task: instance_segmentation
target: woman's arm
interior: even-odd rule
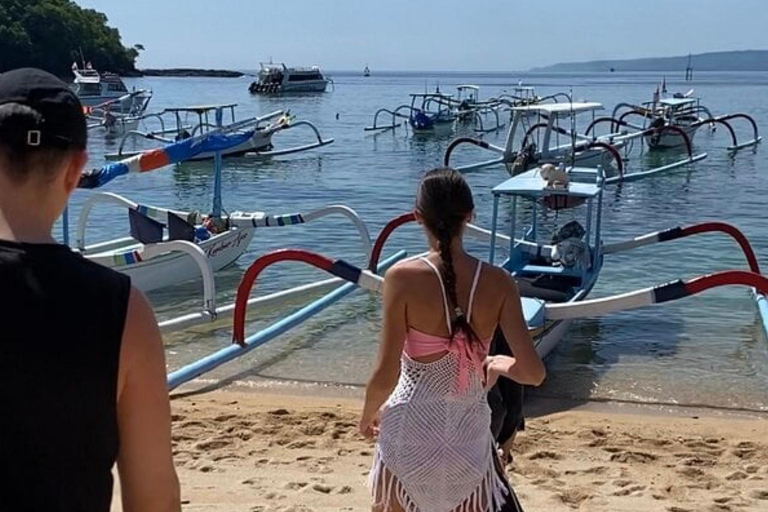
[[[379,410],[393,390],[399,377],[401,355],[407,331],[406,304],[404,293],[404,285],[406,281],[404,274],[408,270],[400,266],[395,266],[386,272],[383,290],[383,324],[379,351],[376,365],[372,375],[366,387],[365,403],[360,424],[361,434],[371,437],[374,433],[372,428]]]
[[[170,407],[166,381],[164,351],[161,336],[152,310],[145,297],[139,291],[132,289],[130,297],[120,356],[120,375],[117,406],[119,441],[120,445],[117,463],[121,487],[123,510],[127,512],[147,511],[176,512],[180,511],[180,497],[179,484],[172,459],[170,429]]]
[[[504,278],[502,283],[504,298],[500,313],[499,324],[514,356],[512,361],[507,360],[506,368],[503,375],[521,384],[538,386],[542,383],[546,375],[545,368],[533,345],[523,313],[519,291],[513,279],[507,272],[502,270]]]

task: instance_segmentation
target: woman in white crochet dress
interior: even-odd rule
[[[415,212],[426,233],[430,249],[427,257],[398,264],[386,273],[383,297],[383,327],[377,365],[367,386],[365,404],[359,427],[364,435],[376,438],[375,456],[370,478],[375,512],[493,512],[522,510],[497,461],[485,392],[501,376],[529,385],[540,385],[546,372],[533,346],[523,316],[517,287],[507,271],[483,263],[466,253],[461,240],[466,224],[472,219],[474,207],[471,190],[458,171],[439,169],[426,173],[418,189]],[[501,328],[515,357],[498,356],[488,357],[489,344],[496,328]]]

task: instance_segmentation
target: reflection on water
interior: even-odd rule
[[[437,136],[414,134],[405,127],[377,134],[363,131],[379,107],[396,107],[424,88],[425,80],[447,92],[453,84],[478,83],[484,98],[497,95],[522,80],[544,95],[573,88],[575,97],[603,102],[608,113],[616,103],[647,101],[661,78],[652,74],[428,75],[408,73],[367,78],[336,74],[336,91],[321,95],[266,97],[248,95],[246,79],[134,79],[129,85],[154,89],[153,109],[201,103],[239,103],[238,119],[288,108],[297,118],[310,120],[336,144],[311,152],[276,158],[245,158],[228,160],[223,175],[224,205],[228,211],[304,212],[330,204],[345,204],[357,210],[375,234],[387,220],[412,208],[416,186],[423,170],[441,165],[444,152],[454,135],[475,135],[463,127]],[[768,345],[757,327],[755,306],[744,289],[720,289],[672,304],[600,318],[578,320],[548,360],[549,378],[539,393],[552,396],[691,403],[768,409]],[[708,159],[663,176],[606,190],[603,235],[607,244],[649,232],[711,219],[728,220],[746,232],[763,261],[768,251],[768,231],[763,213],[768,182],[768,155],[764,147],[731,155],[722,149],[730,143],[726,131],[700,129],[694,140],[694,153],[709,152]],[[375,357],[380,316],[378,300],[360,292],[297,329],[211,374],[214,378],[260,376],[363,385]],[[652,246],[608,257],[592,296],[603,296],[728,268],[743,268],[746,264],[736,245],[725,236],[712,234]],[[307,248],[361,265],[366,261],[355,229],[345,220],[333,217],[308,225],[258,230],[250,248],[236,264],[216,275],[220,304],[231,301],[243,269],[261,253],[286,246]],[[159,172],[122,177],[104,188],[143,203],[186,210],[210,210],[213,173],[208,163],[188,163]],[[743,111],[753,114],[761,126],[768,126],[768,73],[700,73],[695,91],[715,114]],[[228,320],[167,337],[169,366],[175,368],[232,342]],[[150,295],[162,320],[193,310],[202,302],[200,283],[189,283]],[[258,282],[253,294],[263,294],[327,276],[300,264],[282,264],[270,268]],[[504,168],[498,167],[466,173],[476,197],[477,224],[490,227],[491,188],[507,177]],[[104,240],[127,232],[127,215],[113,208],[100,208],[88,223],[88,241]],[[683,152],[652,153],[636,142],[627,165],[633,170],[675,162]],[[389,249],[423,250],[423,238],[418,226],[407,226],[393,236]],[[89,146],[92,166],[102,165],[104,153],[117,151],[119,141],[93,137]],[[298,128],[275,135],[275,147],[286,147],[310,141],[312,133]],[[489,158],[480,148],[462,146],[452,159],[456,166]],[[280,317],[281,309],[254,314],[249,333]],[[541,219],[564,225],[570,213],[543,212]],[[88,192],[80,191],[72,198],[73,223]],[[482,135],[487,142],[503,146],[505,131]],[[739,138],[751,138],[750,127],[734,123]],[[470,250],[487,257],[485,245],[470,243]],[[530,207],[520,206],[520,220],[530,219]],[[684,87],[666,78],[671,91]],[[302,306],[298,303],[283,307],[282,312]],[[582,132],[591,119],[577,123]],[[509,227],[508,218],[503,218],[501,229]]]

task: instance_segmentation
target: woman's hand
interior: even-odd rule
[[[485,372],[485,387],[486,391],[491,389],[495,384],[499,377],[508,377],[512,368],[516,363],[515,358],[509,356],[497,355],[487,357],[484,364]]]
[[[358,427],[360,434],[369,439],[375,439],[379,432],[380,414],[378,411],[373,414],[363,414],[360,420]]]

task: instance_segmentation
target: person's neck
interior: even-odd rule
[[[467,255],[464,249],[462,240],[459,236],[452,242],[450,250],[453,261],[457,261],[461,258]],[[439,254],[439,249],[436,242],[430,244],[430,251]]]
[[[52,231],[55,220],[52,215],[43,208],[34,205],[45,205],[44,201],[40,197],[36,199],[27,194],[21,193],[17,190],[7,188],[0,193],[0,239],[28,243],[56,243],[52,235]]]

